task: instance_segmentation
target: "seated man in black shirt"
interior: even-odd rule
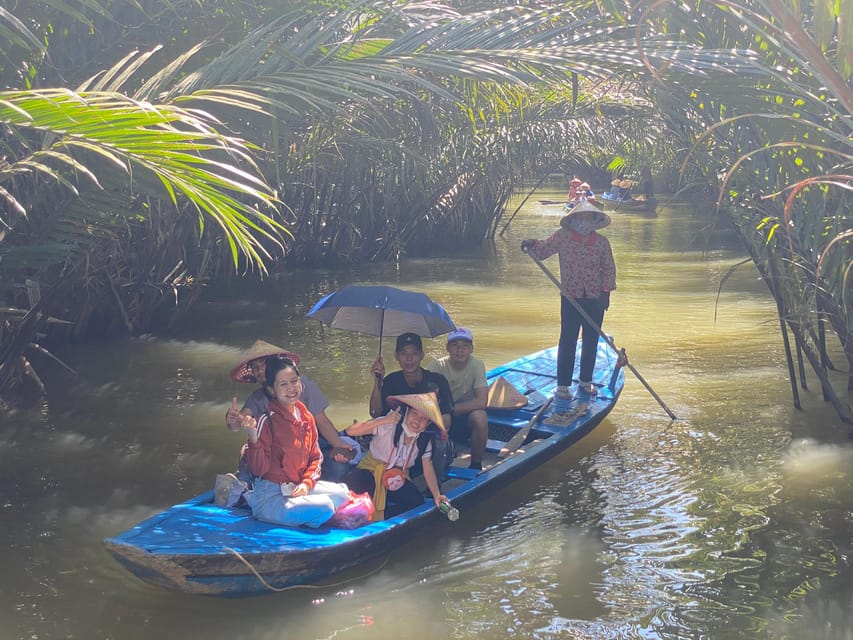
[[[384,415],[392,408],[386,399],[390,396],[434,392],[436,393],[445,428],[450,425],[454,405],[448,381],[442,374],[424,369],[421,364],[425,356],[420,335],[413,333],[404,333],[396,339],[395,357],[401,369],[386,375],[381,355],[371,365],[370,371],[374,378],[374,385],[370,399],[370,416],[375,417]],[[443,440],[436,440],[436,449],[433,453],[432,459],[438,479],[444,478],[445,457],[448,443],[445,435]]]

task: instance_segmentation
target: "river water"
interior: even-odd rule
[[[607,230],[618,265],[618,287],[604,325],[637,369],[679,419],[673,422],[638,380],[627,372],[625,392],[607,420],[568,452],[491,498],[389,552],[386,563],[343,576],[339,584],[240,599],[188,596],[150,588],[120,568],[100,542],[155,512],[210,488],[216,473],[233,470],[242,437],[226,430],[223,417],[232,394],[243,398],[252,388],[232,383],[226,374],[252,339],[262,338],[300,353],[304,372],[317,381],[333,403],[328,413],[340,426],[367,415],[368,368],[378,348],[378,338],[324,328],[303,316],[321,295],[350,283],[383,283],[426,292],[475,333],[475,352],[490,367],[555,343],[559,325],[557,289],[517,247],[524,237],[543,237],[555,227],[562,209],[529,199],[502,239],[471,254],[338,269],[300,269],[250,287],[211,294],[170,335],[120,339],[75,346],[60,354],[78,374],[48,374],[49,397],[37,410],[0,414],[0,497],[2,506],[0,600],[0,638],[151,639],[474,638],[853,638],[853,578],[850,565],[853,455],[845,427],[821,398],[813,375],[803,396],[804,411],[794,410],[774,305],[751,265],[739,266],[717,295],[720,282],[743,255],[733,236],[705,228],[707,214],[673,202],[651,215],[616,211]],[[537,198],[561,198],[564,190],[557,185],[538,191]],[[444,342],[437,337],[424,345],[429,355],[441,356]],[[382,352],[391,360],[393,340],[387,339]]]

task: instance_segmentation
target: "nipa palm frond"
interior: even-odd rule
[[[130,178],[137,172],[150,172],[160,183],[163,195],[177,206],[183,198],[198,210],[202,226],[204,217],[213,220],[227,234],[235,266],[241,253],[261,267],[266,253],[260,239],[277,241],[286,230],[270,216],[262,213],[258,206],[269,207],[275,203],[275,197],[261,178],[252,158],[250,145],[238,138],[220,134],[214,129],[215,121],[172,105],[157,105],[132,100],[120,94],[108,92],[75,93],[67,90],[0,92],[0,121],[12,129],[35,131],[47,136],[48,144],[16,159],[0,171],[0,184],[21,173],[34,173],[52,181],[64,182],[73,190],[72,174],[98,184],[96,173],[87,169],[87,164],[95,158],[119,168]],[[12,220],[2,220],[10,228]]]

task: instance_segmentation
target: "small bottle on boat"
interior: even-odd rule
[[[439,510],[446,515],[446,516],[450,521],[454,522],[458,520],[460,515],[459,510],[454,507],[449,501],[443,500],[439,505]]]

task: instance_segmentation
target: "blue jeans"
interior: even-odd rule
[[[293,485],[283,485],[259,478],[255,480],[252,492],[247,495],[247,501],[251,507],[253,516],[261,521],[293,527],[304,526],[315,528],[320,526],[331,518],[337,509],[348,501],[350,496],[348,487],[343,484],[319,481],[308,495],[294,498],[289,495]]]

